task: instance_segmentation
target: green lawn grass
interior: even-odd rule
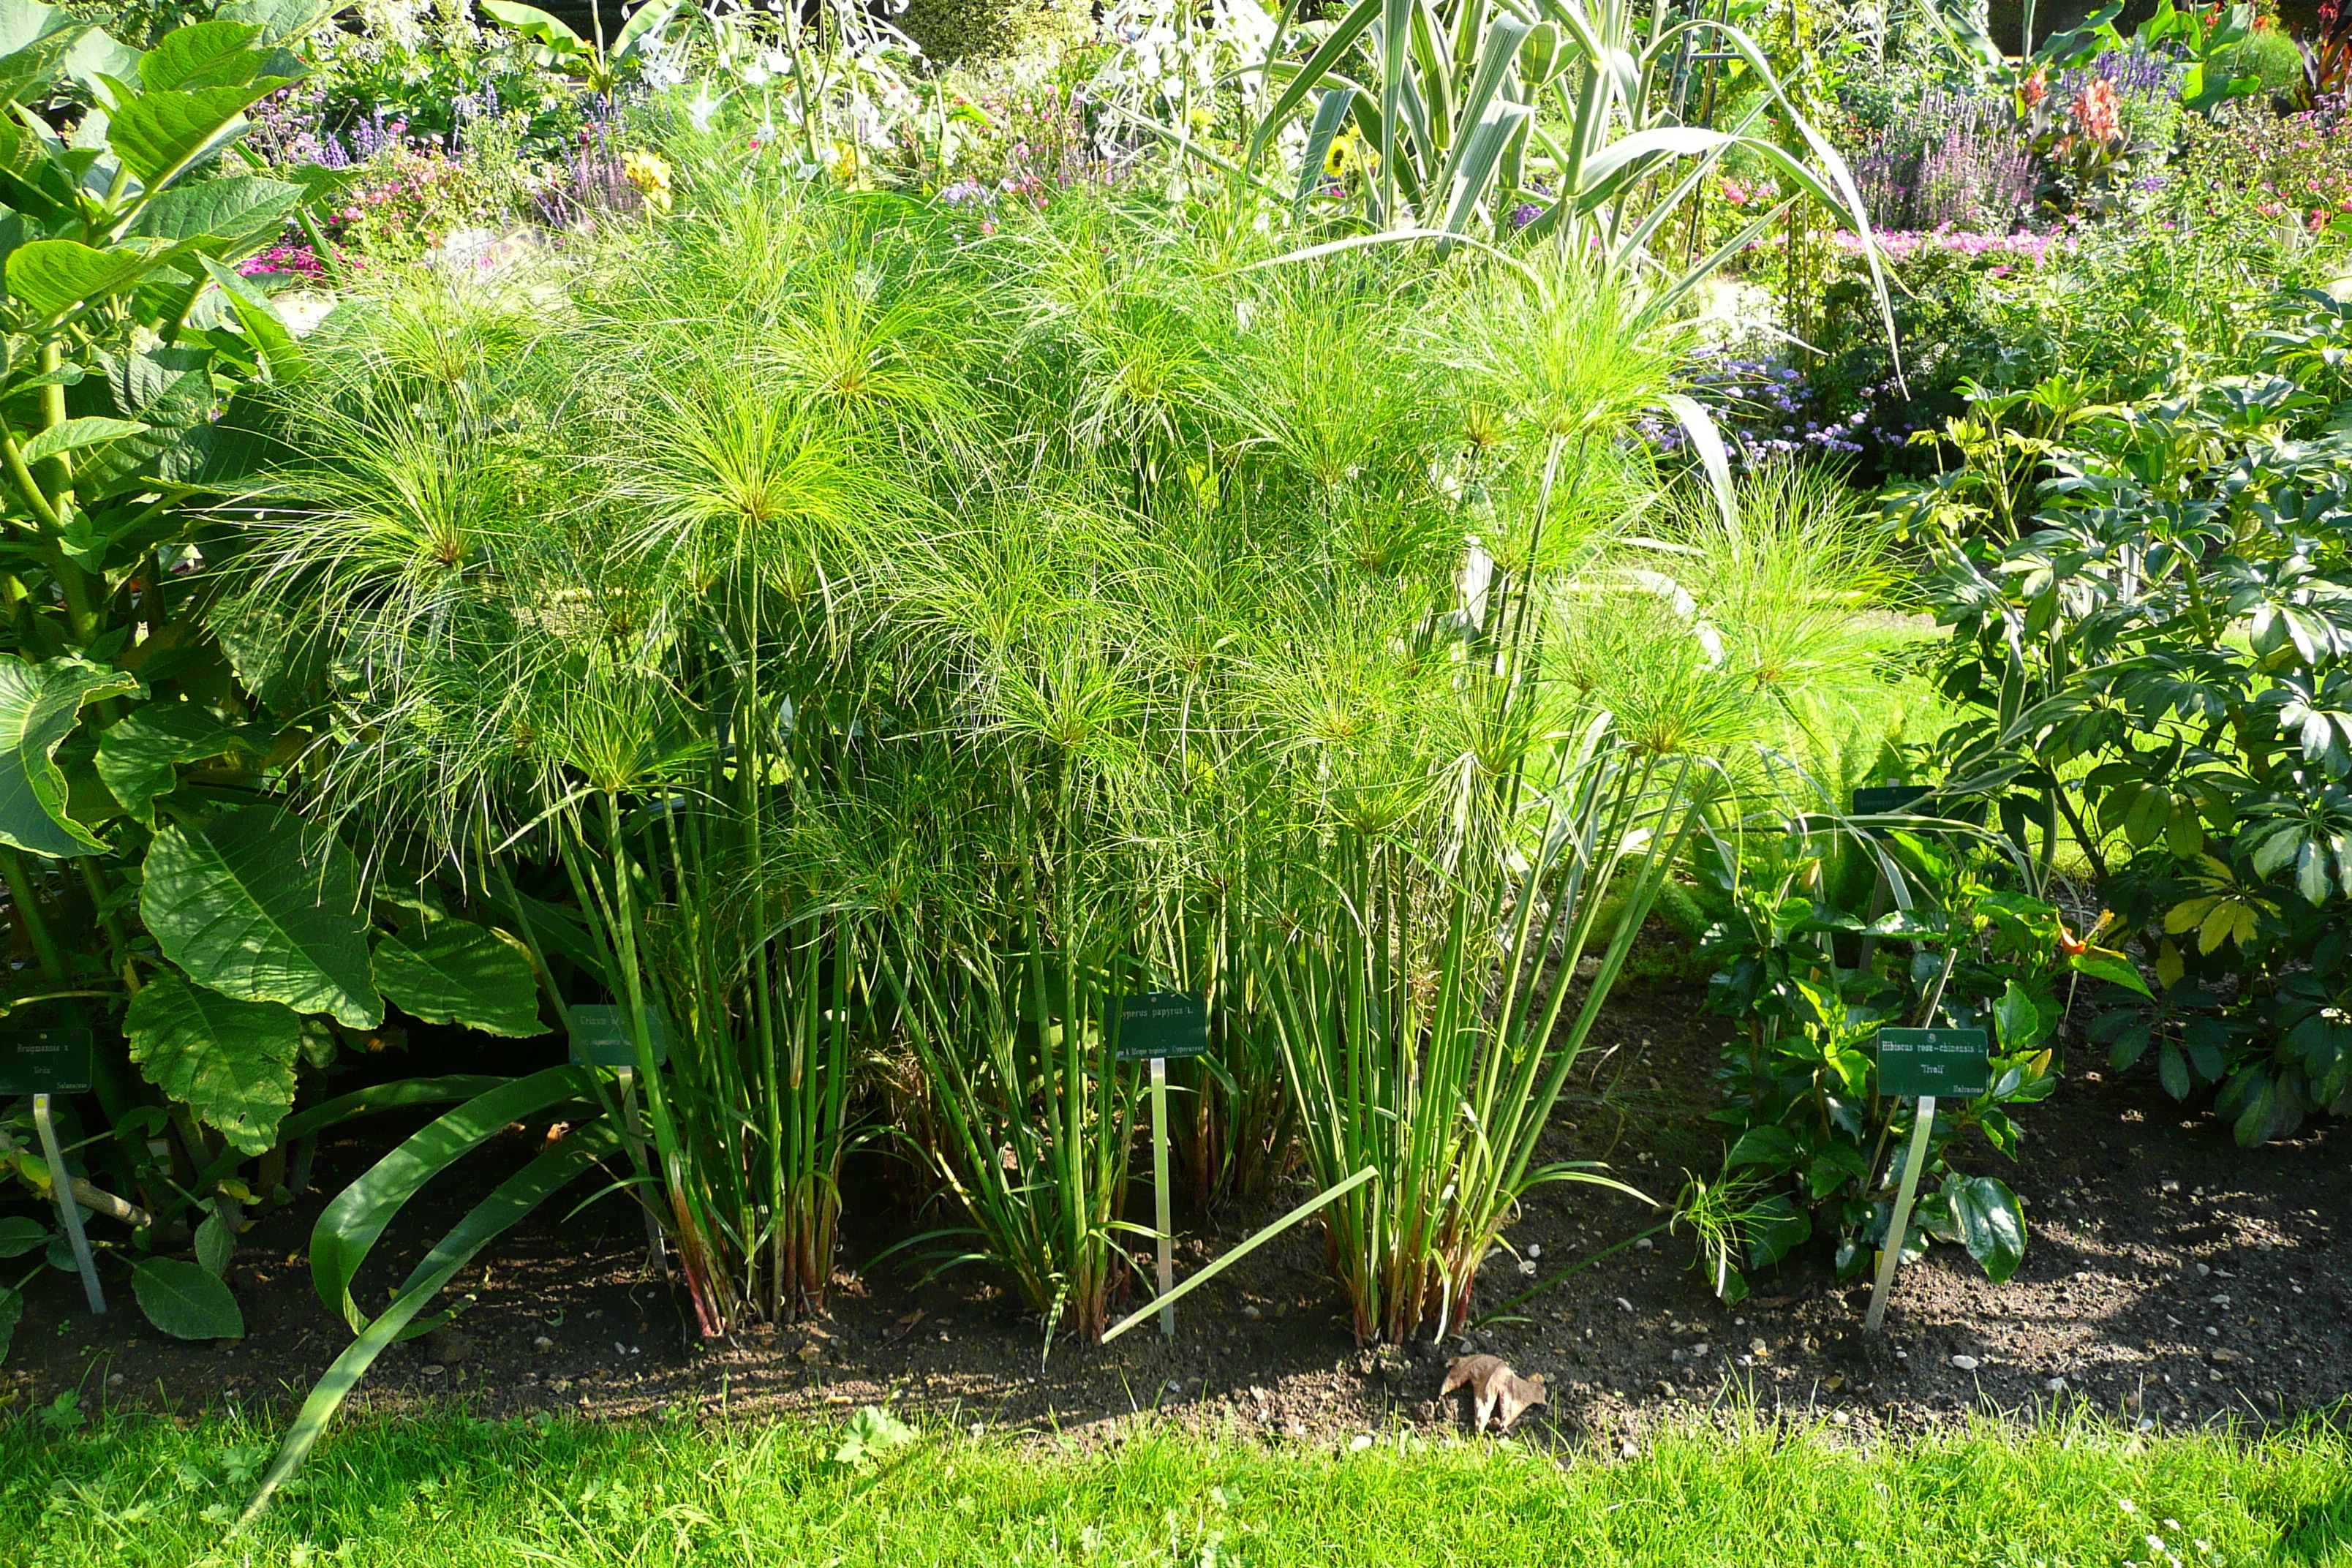
[[[247,1537],[224,1539],[272,1435],[236,1420],[120,1419],[62,1436],[32,1420],[0,1428],[0,1563],[17,1568],[342,1563],[457,1568],[494,1564],[2352,1564],[2352,1439],[2319,1427],[2256,1443],[2208,1434],[2135,1439],[2092,1421],[2021,1433],[1988,1424],[1946,1438],[1867,1449],[1734,1420],[1660,1436],[1632,1459],[1490,1444],[1379,1443],[1349,1453],[1143,1433],[1118,1449],[1076,1456],[1037,1436],[975,1436],[937,1426],[874,1462],[837,1463],[840,1428],[496,1423],[442,1417],[354,1420],[327,1440],[307,1474]]]

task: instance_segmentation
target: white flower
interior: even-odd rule
[[[699,86],[695,100],[687,107],[689,121],[698,132],[708,131],[719,106],[719,100],[712,99],[707,83]]]

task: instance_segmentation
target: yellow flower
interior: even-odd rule
[[[1380,160],[1378,153],[1367,145],[1357,129],[1350,128],[1335,138],[1327,152],[1324,167],[1327,176],[1335,180],[1343,178],[1351,173],[1360,172],[1369,176],[1376,173]]]
[[[625,153],[623,160],[624,177],[643,194],[648,206],[666,213],[672,209],[671,166],[657,154],[641,150],[634,150]]]

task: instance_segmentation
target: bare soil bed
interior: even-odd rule
[[[2352,1396],[2352,1254],[2337,1239],[2352,1209],[2352,1127],[2315,1122],[2297,1140],[2249,1153],[2152,1080],[2076,1068],[2045,1105],[2028,1109],[2021,1158],[2004,1173],[2027,1203],[2033,1235],[2020,1274],[1996,1289],[1954,1247],[1901,1273],[1885,1333],[1866,1343],[1858,1331],[1868,1285],[1839,1282],[1812,1250],[1762,1279],[1741,1306],[1718,1304],[1694,1270],[1688,1237],[1664,1233],[1588,1263],[1506,1315],[1437,1346],[1359,1351],[1311,1221],[1182,1301],[1172,1342],[1146,1326],[1104,1350],[1045,1340],[1003,1282],[973,1267],[924,1283],[915,1268],[845,1267],[827,1321],[706,1347],[693,1341],[673,1288],[649,1273],[636,1215],[610,1199],[563,1223],[559,1202],[510,1234],[458,1281],[475,1302],[456,1326],[388,1353],[352,1405],[387,1413],[447,1402],[483,1415],[825,1416],[872,1402],[965,1424],[1055,1432],[1079,1443],[1114,1441],[1139,1415],[1322,1445],[1401,1426],[1458,1426],[1461,1411],[1435,1397],[1446,1358],[1475,1347],[1548,1379],[1551,1398],[1518,1428],[1534,1439],[1633,1436],[1657,1416],[1729,1399],[1862,1432],[1916,1430],[1982,1408],[2025,1419],[2074,1399],[2168,1426],[2230,1420],[2267,1426]],[[304,1248],[325,1197],[365,1168],[397,1130],[381,1127],[319,1152],[313,1193],[248,1233],[232,1275],[249,1328],[242,1342],[186,1344],[157,1336],[118,1288],[114,1314],[88,1318],[71,1277],[50,1272],[34,1287],[0,1384],[0,1409],[80,1390],[86,1405],[194,1412],[231,1401],[287,1412],[349,1338],[311,1292]],[[1685,1169],[1712,1173],[1721,1154],[1709,1084],[1721,1026],[1697,1016],[1692,989],[1622,994],[1557,1116],[1548,1157],[1601,1160],[1635,1188],[1671,1201]],[[1663,1217],[1632,1198],[1580,1184],[1542,1187],[1481,1277],[1482,1312],[1651,1227]],[[912,1227],[873,1170],[863,1170],[845,1217],[844,1260],[861,1265]],[[1198,1267],[1297,1199],[1288,1194],[1262,1211],[1180,1218],[1179,1270]],[[469,1196],[461,1189],[396,1225],[374,1266],[383,1279],[405,1269]]]

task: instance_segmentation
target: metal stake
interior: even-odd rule
[[[1865,1333],[1879,1331],[1890,1289],[1907,1234],[1907,1224],[1934,1121],[1937,1098],[1930,1095],[1917,1097],[1914,1127],[1885,1247],[1881,1250],[1874,1291],[1864,1323]]]
[[[50,1095],[38,1092],[33,1096],[34,1117],[44,1158],[50,1170],[52,1190],[92,1315],[104,1315],[108,1310],[80,1216],[80,1206],[72,1194],[72,1179],[58,1140],[50,1112]]]
[[[1159,1294],[1162,1300],[1160,1325],[1164,1339],[1174,1336],[1174,1305],[1168,1299],[1172,1289],[1171,1213],[1165,1057],[1153,1057],[1150,1060],[1154,1153],[1154,1176],[1158,1235],[1157,1252]]]

